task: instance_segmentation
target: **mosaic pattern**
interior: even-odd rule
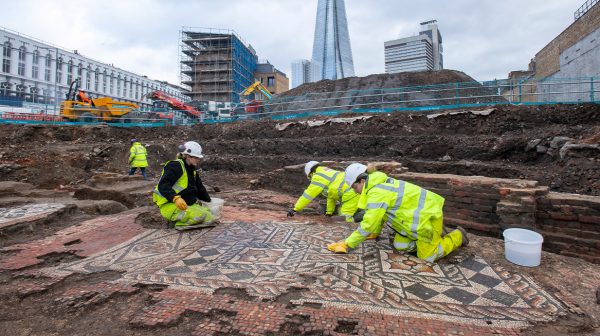
[[[43,203],[39,204],[30,204],[18,207],[4,208],[0,208],[0,228],[1,228],[16,224],[35,220],[47,216],[60,210],[66,207],[64,204],[52,203]]]
[[[556,300],[542,290],[529,278],[492,266],[480,257],[459,256],[462,260],[455,264],[431,264],[410,255],[394,253],[388,240],[368,241],[348,254],[332,254],[324,247],[329,243],[347,235],[352,229],[345,224],[323,225],[310,225],[294,223],[236,223],[226,223],[213,229],[175,233],[171,231],[149,231],[124,244],[99,255],[69,265],[63,270],[85,272],[111,269],[128,271],[123,277],[129,281],[164,284],[178,288],[211,293],[216,289],[226,287],[245,288],[250,295],[268,299],[284,293],[291,288],[306,288],[293,303],[309,302],[404,316],[414,316],[472,323],[482,325],[521,326],[533,321],[544,321],[563,313],[564,309]]]

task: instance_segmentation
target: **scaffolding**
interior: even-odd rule
[[[181,85],[189,89],[188,97],[196,101],[209,101],[238,103],[240,99],[239,93],[253,83],[257,60],[256,53],[252,47],[241,39],[233,30],[227,30],[204,28],[183,27],[180,33],[180,67]]]

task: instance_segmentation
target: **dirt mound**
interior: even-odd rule
[[[461,71],[451,70],[441,70],[439,71],[429,71],[407,72],[392,74],[375,74],[363,77],[349,77],[337,80],[323,80],[313,83],[306,83],[293,89],[286,91],[276,97],[286,97],[299,96],[307,94],[340,91],[359,90],[378,89],[408,87],[413,86],[443,84],[461,82],[474,82],[474,79]]]
[[[454,70],[408,72],[393,74],[379,74],[362,77],[352,77],[336,80],[324,80],[314,83],[307,83],[279,95],[265,107],[270,112],[284,111],[312,111],[324,108],[340,109],[344,110],[417,107],[431,105],[448,105],[457,104],[456,95],[458,89],[460,97],[474,97],[460,99],[460,104],[494,102],[503,101],[493,89],[484,87],[469,76],[462,72]],[[431,85],[442,85],[434,89]],[[453,83],[463,83],[458,86]],[[440,84],[450,84],[445,86]]]
[[[111,127],[75,127],[0,125],[0,165],[19,165],[17,169],[0,174],[0,180],[26,182],[46,188],[54,188],[76,182],[81,183],[99,171],[124,173],[128,170],[129,140],[135,134],[148,149],[149,177],[158,179],[164,162],[174,158],[178,145],[187,140],[195,140],[201,142],[205,155],[202,177],[206,185],[217,185],[224,190],[246,187],[253,176],[289,165],[305,163],[310,160],[361,161],[394,160],[416,172],[447,173],[508,178],[522,178],[536,180],[556,191],[600,195],[600,164],[600,150],[594,148],[580,149],[574,148],[561,157],[561,150],[566,143],[597,145],[600,138],[600,105],[587,105],[497,106],[489,114],[464,113],[432,117],[422,113],[388,113],[369,114],[372,118],[351,124],[331,123],[318,127],[311,127],[306,124],[293,124],[281,131],[276,129],[277,121],[263,120],[183,127],[170,127],[146,129],[134,129]],[[15,140],[20,133],[30,134],[29,141],[22,142]]]

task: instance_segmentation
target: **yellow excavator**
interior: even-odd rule
[[[86,93],[79,89],[79,78],[71,83],[69,90],[67,94],[66,100],[61,103],[60,111],[63,118],[70,121],[96,122],[95,121],[107,122],[130,121],[122,118],[132,111],[138,108],[138,104],[127,102],[116,101],[109,97],[102,97],[93,99],[88,97]]]
[[[272,100],[273,94],[259,81],[257,81],[251,85],[244,90],[240,94],[241,96],[246,97],[255,91],[260,91],[267,100]],[[264,110],[264,102],[260,100],[252,100],[245,103],[244,107],[245,113],[262,113]]]

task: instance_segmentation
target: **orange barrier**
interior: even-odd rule
[[[62,117],[55,115],[39,114],[19,113],[11,112],[7,112],[2,115],[2,119],[15,120],[22,120],[41,121],[45,121],[56,122],[63,121]]]

